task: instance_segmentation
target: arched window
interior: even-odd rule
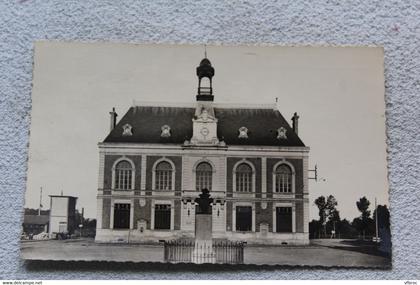
[[[212,185],[212,167],[209,163],[205,162],[201,162],[196,168],[196,190],[209,189],[207,190],[211,191]]]
[[[173,170],[172,166],[169,162],[165,161],[162,161],[157,164],[155,171],[155,189],[158,190],[172,190],[172,174]]]
[[[284,164],[280,164],[275,170],[275,192],[282,193],[287,193],[292,192],[292,171],[290,167],[288,165]]]
[[[118,163],[115,168],[115,189],[122,190],[131,190],[132,188],[133,167],[132,166],[129,161],[123,160],[119,162]]]
[[[252,192],[252,178],[253,172],[251,167],[246,163],[240,163],[236,168],[235,175],[236,173],[236,191],[239,192]]]

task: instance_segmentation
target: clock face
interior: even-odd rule
[[[209,134],[209,130],[205,127],[203,127],[200,131],[200,132],[203,136],[207,136]]]

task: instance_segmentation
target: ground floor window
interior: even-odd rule
[[[162,229],[169,230],[171,227],[171,205],[169,204],[157,204],[159,205],[155,205],[154,229]]]
[[[237,206],[236,209],[236,231],[252,231],[252,207],[250,206]]]
[[[130,204],[127,204],[117,203],[115,204],[114,205],[114,229],[129,229],[130,225]]]
[[[292,207],[277,207],[276,210],[276,231],[279,232],[292,232]]]

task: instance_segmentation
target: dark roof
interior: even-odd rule
[[[49,195],[49,197],[53,197],[66,198],[71,198],[78,199],[78,197],[66,195]]]
[[[24,219],[23,223],[26,224],[33,224],[44,225],[48,223],[49,221],[49,215],[24,215]]]
[[[135,106],[130,108],[116,126],[105,139],[104,142],[163,143],[181,144],[186,140],[192,138],[193,126],[192,119],[195,113],[195,108],[189,107],[163,107]],[[218,120],[218,138],[223,139],[227,145],[295,146],[304,146],[303,142],[298,137],[278,110],[266,108],[225,108],[214,107],[215,115]],[[171,136],[168,138],[161,138],[161,127],[164,125],[169,125],[171,129]],[[239,129],[244,126],[248,129],[248,139],[238,139]],[[124,124],[131,124],[133,136],[122,136]],[[277,139],[277,129],[283,126],[286,130],[287,139]]]

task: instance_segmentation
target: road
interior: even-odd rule
[[[314,240],[310,246],[245,246],[244,259],[245,264],[256,264],[298,266],[322,266],[359,267],[390,268],[392,259],[368,252],[363,248],[342,242],[341,240]],[[93,242],[93,240],[68,240],[64,241],[52,240],[47,241],[25,241],[21,243],[21,255],[23,259],[34,260],[62,260],[85,261],[113,261],[122,262],[126,261],[137,262],[163,262],[163,245],[108,244],[98,244]]]

